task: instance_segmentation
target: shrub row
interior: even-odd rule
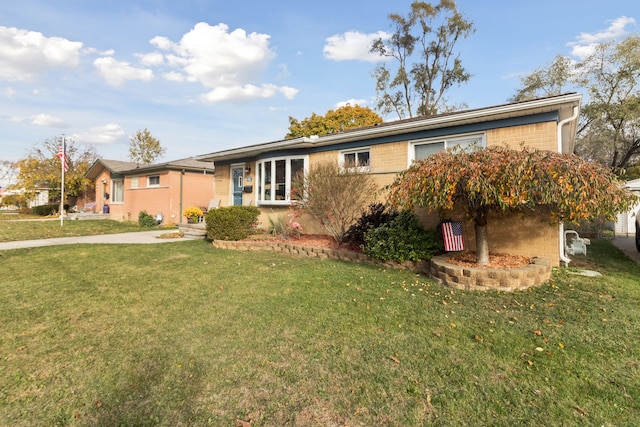
[[[31,214],[36,215],[43,216],[47,216],[55,214],[58,212],[59,207],[58,205],[50,204],[46,204],[48,205],[43,205],[35,206],[31,208]]]

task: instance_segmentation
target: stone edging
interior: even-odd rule
[[[316,257],[322,259],[330,259],[379,265],[391,268],[397,268],[406,269],[416,273],[429,274],[429,261],[400,263],[390,262],[384,262],[377,260],[362,253],[347,250],[335,249],[275,241],[233,241],[213,240],[213,246],[220,249],[225,249],[251,251],[272,251],[286,253],[295,256]]]
[[[398,263],[392,262],[382,262],[361,253],[346,250],[334,249],[274,241],[230,241],[216,240],[212,242],[214,247],[221,249],[249,251],[272,251],[285,253],[295,256],[316,257],[322,259],[333,259],[351,262],[367,263],[392,268],[406,269],[413,272],[427,275],[439,283],[456,289],[473,290],[487,290],[512,291],[521,290],[540,285],[551,279],[551,266],[549,260],[542,258],[535,258],[533,263],[519,268],[505,269],[488,269],[458,266],[447,262],[448,256],[436,256],[430,261]]]
[[[438,256],[431,259],[430,276],[440,283],[456,289],[473,290],[494,290],[511,292],[521,290],[540,285],[550,280],[552,268],[548,259],[542,258],[534,258],[533,263],[519,268],[503,269],[487,269],[472,267],[464,267],[447,262],[449,256]]]

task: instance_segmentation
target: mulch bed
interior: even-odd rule
[[[483,268],[490,269],[503,269],[516,268],[531,264],[531,259],[527,257],[516,255],[497,253],[489,253],[489,264],[485,265],[480,265],[476,263],[476,252],[461,252],[451,257],[448,261],[449,263],[465,267]]]
[[[531,259],[527,257],[515,255],[498,253],[489,253],[489,264],[485,265],[480,265],[476,264],[476,252],[461,252],[452,256],[448,262],[459,266],[492,269],[503,269],[516,268],[531,264]],[[361,252],[360,248],[355,248],[345,244],[338,244],[331,236],[314,234],[307,234],[291,235],[287,240],[270,234],[264,234],[260,233],[249,236],[246,240],[255,241],[277,241],[325,248],[349,250],[357,252]]]

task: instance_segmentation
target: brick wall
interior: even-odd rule
[[[487,145],[490,146],[506,144],[509,148],[516,149],[520,148],[522,143],[530,147],[542,150],[557,151],[557,137],[556,130],[558,125],[554,122],[543,123],[495,129],[487,131]]]

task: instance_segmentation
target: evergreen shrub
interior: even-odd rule
[[[240,240],[245,238],[252,234],[255,224],[260,213],[259,209],[254,206],[230,206],[215,209],[211,209],[206,213],[205,217],[207,237],[212,240]]]
[[[423,228],[415,214],[410,211],[401,211],[395,219],[377,228],[372,229],[366,232],[364,250],[367,255],[380,260],[392,260],[397,262],[426,260],[430,259],[440,251],[440,245],[435,232]]]
[[[35,206],[31,208],[31,212],[33,215],[46,216],[52,215],[58,212],[58,205],[48,204],[46,205]]]
[[[140,227],[147,228],[155,227],[156,225],[156,221],[155,217],[151,215],[145,210],[144,210],[139,213],[138,218],[138,223]]]

